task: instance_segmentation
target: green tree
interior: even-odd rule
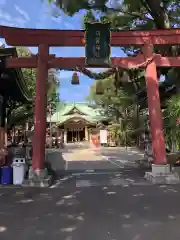
[[[129,24],[129,29],[133,28],[138,28],[142,29],[142,27],[148,29],[156,28],[161,29],[170,28],[180,23],[179,15],[180,13],[180,4],[179,0],[134,0],[112,1],[109,5],[107,0],[95,0],[90,2],[86,0],[49,0],[49,3],[54,4],[59,8],[63,10],[66,14],[71,16],[78,12],[78,11],[82,9],[89,10],[95,10],[100,11],[105,14],[105,16],[109,17],[113,23],[115,28],[120,28],[126,25],[127,29]]]
[[[8,125],[22,123],[28,119],[33,119],[34,105],[35,104],[32,102],[24,104],[25,103],[13,103],[10,107],[8,113]],[[59,86],[60,86],[59,81],[58,71],[53,69],[50,69],[48,75],[48,90],[47,97],[48,105],[50,102],[52,106],[55,110],[56,104],[59,100],[60,102],[59,96],[57,91]],[[28,88],[32,96],[32,101],[34,101],[34,98],[36,94],[36,70],[34,69],[33,69],[26,68],[22,69],[23,76],[27,85]],[[28,48],[24,47],[17,47],[17,52],[19,57],[24,56],[22,57],[27,57],[32,55],[31,51]]]
[[[115,76],[110,77],[102,80],[98,80],[93,83],[90,89],[89,95],[87,98],[87,100],[94,103],[101,109],[102,109],[102,113],[110,119],[110,123],[109,128],[111,134],[118,144],[131,144],[137,140],[137,135],[139,132],[139,125],[142,125],[143,125],[142,118],[138,118],[137,111],[137,104],[135,104],[135,94],[128,92],[121,88],[116,89],[115,80]],[[100,88],[101,85],[101,90]],[[97,94],[100,93],[102,94]],[[141,120],[141,124],[140,123]]]
[[[166,141],[169,146],[172,150],[173,147],[180,149],[180,94],[179,94],[172,96],[167,102],[167,107],[164,113],[165,118],[164,123],[165,121],[165,131]]]
[[[35,96],[36,92],[36,69],[24,68],[22,70],[24,79],[25,79],[27,86],[33,98]],[[53,94],[53,98],[55,97],[56,100],[56,96],[54,96],[54,92],[57,88],[59,85],[59,80],[58,71],[54,69],[50,69],[48,73],[48,99],[52,99],[53,102],[52,96]],[[24,47],[17,47],[17,52],[19,57],[27,57],[32,55],[32,53],[28,48]]]

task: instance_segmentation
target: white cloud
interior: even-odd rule
[[[37,23],[36,22],[36,27],[37,29],[46,28],[46,26],[49,14],[48,11],[49,13],[48,4],[47,6],[46,2],[42,4],[40,9],[39,12],[39,17]]]
[[[15,27],[25,27],[27,21],[22,17],[21,16],[15,17],[11,15],[7,12],[3,11],[0,8],[0,25]]]
[[[30,20],[28,13],[21,8],[17,5],[15,4],[14,6],[16,11],[27,21],[31,21]]]
[[[13,19],[11,15],[9,13],[5,12],[3,12],[0,8],[0,19],[3,19],[4,21],[11,22]]]

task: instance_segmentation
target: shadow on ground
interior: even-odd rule
[[[108,159],[114,161],[118,164],[123,164],[125,166],[131,166],[135,165],[137,160],[139,160],[143,158],[143,154],[138,151],[137,149],[133,148],[128,148],[127,150],[124,148],[118,147],[120,148],[103,148],[98,151],[99,150],[94,151],[96,155],[102,155],[106,157]]]
[[[98,171],[105,170],[107,171],[112,170],[117,170],[121,168],[121,167],[114,164],[106,160],[90,160],[92,161],[87,160],[83,161],[84,160],[78,160],[74,161],[68,161],[67,164],[67,169],[70,171],[83,171],[90,170],[88,171],[95,170],[100,170]]]
[[[177,186],[137,186],[125,187],[115,186],[87,187],[77,188],[71,184],[65,185],[58,189],[15,189],[0,188],[0,240],[11,240],[15,237],[20,240],[41,239],[81,240],[101,240],[125,239],[128,240],[167,240],[171,239],[175,240],[179,240],[180,232],[179,223],[180,225],[180,210],[179,206],[180,196],[180,188]]]

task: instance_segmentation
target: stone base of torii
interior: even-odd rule
[[[145,179],[146,179],[154,184],[180,184],[180,178],[178,172],[176,172],[174,168],[171,168],[169,164],[165,165],[158,165],[152,164],[152,171],[150,172],[146,172],[145,175]]]

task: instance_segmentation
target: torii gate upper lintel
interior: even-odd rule
[[[6,67],[11,68],[37,68],[36,92],[34,126],[33,151],[33,167],[34,171],[40,174],[44,168],[45,150],[46,126],[46,99],[48,70],[49,68],[70,69],[74,69],[78,66],[82,67],[86,67],[85,58],[57,58],[53,55],[49,55],[49,46],[85,46],[84,31],[75,30],[48,30],[15,28],[0,26],[0,37],[4,38],[7,44],[14,46],[38,46],[38,55],[30,57],[10,58],[6,59]],[[124,58],[112,58],[112,64],[115,66],[125,68],[132,68],[138,65],[142,65],[145,69],[145,76],[147,89],[150,124],[152,135],[152,144],[154,156],[154,165],[166,165],[166,155],[161,111],[159,93],[158,82],[156,68],[157,66],[166,67],[180,66],[180,57],[161,57],[161,55],[153,53],[153,45],[166,44],[173,44],[175,45],[180,43],[180,29],[170,29],[168,30],[133,31],[128,31],[112,32],[111,37],[111,46],[117,46],[138,45],[142,46],[142,54],[140,54],[136,57]]]

